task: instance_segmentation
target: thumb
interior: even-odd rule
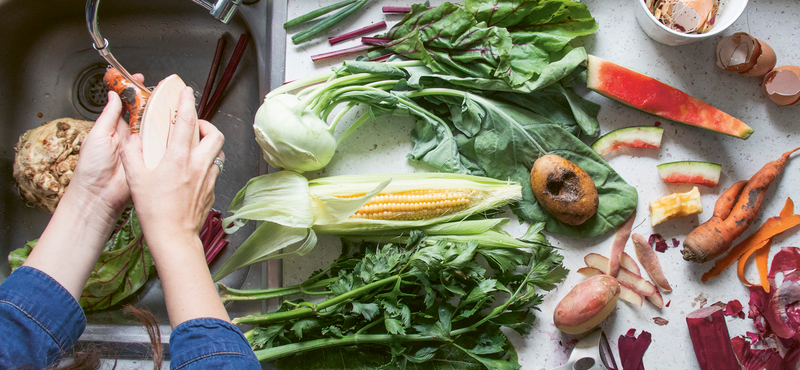
[[[130,136],[125,144],[121,153],[121,158],[126,176],[129,182],[134,181],[143,174],[147,173],[148,171],[144,163],[142,148],[142,143],[140,135],[134,134]]]
[[[114,91],[109,91],[108,96],[108,102],[92,128],[91,132],[97,132],[96,135],[109,136],[116,132],[118,122],[121,117],[122,111],[122,105],[119,96]]]

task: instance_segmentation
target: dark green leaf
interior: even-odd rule
[[[375,303],[368,303],[352,302],[353,307],[352,312],[359,315],[362,315],[366,320],[371,321],[379,312],[379,306]]]

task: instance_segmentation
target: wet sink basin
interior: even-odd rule
[[[84,21],[85,0],[36,1],[10,0],[0,2],[0,35],[3,39],[0,55],[0,211],[0,282],[10,273],[7,258],[8,253],[40,235],[51,215],[41,209],[28,207],[19,195],[12,176],[13,148],[22,133],[47,121],[62,117],[96,119],[106,100],[102,77],[106,63],[93,48]],[[132,73],[141,72],[146,76],[145,86],[153,86],[164,77],[176,73],[200,95],[205,84],[218,38],[224,36],[228,41],[222,67],[228,62],[240,33],[251,33],[252,39],[236,73],[211,120],[227,137],[224,148],[227,158],[224,172],[217,181],[215,209],[225,210],[238,190],[251,178],[265,171],[251,127],[253,116],[269,86],[265,72],[269,70],[266,49],[267,1],[259,1],[252,5],[243,5],[228,26],[216,20],[204,9],[188,0],[146,0],[136,1],[108,0],[102,2],[99,12],[100,29],[117,59]],[[88,315],[88,325],[82,341],[117,343],[120,357],[131,356],[142,350],[125,344],[149,342],[140,325],[117,309]],[[167,342],[170,331],[161,288],[157,279],[152,279],[139,294],[125,302],[152,311],[162,326],[163,343]],[[263,287],[267,266],[256,266],[230,275],[222,282],[233,287]],[[251,231],[243,230],[229,238],[230,244],[211,267],[228,257]],[[232,317],[261,312],[261,306],[236,305],[228,307]]]

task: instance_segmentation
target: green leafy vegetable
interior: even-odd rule
[[[139,222],[133,209],[129,208],[122,215],[117,225],[88,280],[79,300],[79,304],[86,311],[95,311],[109,308],[137,292],[156,271],[154,263],[145,243]],[[9,263],[12,269],[20,267],[35,246],[38,239],[26,243],[25,247],[12,251],[9,255]]]
[[[516,355],[500,328],[506,326],[522,334],[528,333],[535,318],[532,311],[543,300],[540,292],[552,289],[568,274],[561,264],[562,259],[540,233],[543,225],[535,224],[524,238],[501,246],[482,245],[479,237],[472,241],[448,236],[428,236],[417,230],[405,233],[405,248],[393,243],[375,244],[356,236],[343,239],[343,254],[326,269],[315,273],[305,282],[297,286],[252,292],[233,290],[219,286],[224,300],[259,299],[300,293],[326,296],[325,300],[314,303],[297,299],[285,301],[276,313],[238,318],[234,322],[259,326],[245,334],[261,361],[281,359],[277,364],[280,369],[308,368],[343,369],[361,366],[373,368],[405,368],[411,365],[422,368],[434,368],[438,364],[450,363],[456,369],[519,369]],[[370,359],[358,359],[361,350],[371,354]]]
[[[551,85],[569,74],[586,59],[585,52],[582,59],[575,58],[569,42],[577,37],[592,34],[598,27],[585,5],[578,2],[566,0],[520,0],[510,1],[488,0],[470,0],[459,6],[449,3],[444,3],[432,9],[419,5],[412,6],[412,12],[383,36],[391,40],[383,45],[402,57],[420,60],[435,73],[461,78],[477,78],[503,81],[511,88],[519,91],[530,92]]]

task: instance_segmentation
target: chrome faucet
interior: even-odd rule
[[[118,70],[129,80],[142,90],[146,92],[150,91],[137,80],[133,78],[130,74],[116,59],[111,53],[108,47],[109,44],[107,40],[101,36],[98,26],[98,11],[100,0],[87,0],[85,11],[87,26],[89,32],[93,40],[93,46],[107,62]],[[227,25],[235,13],[242,0],[217,0],[213,4],[207,0],[191,0],[209,10],[211,15]]]
[[[209,13],[222,23],[228,24],[240,4],[241,4],[242,0],[216,0],[216,4],[206,0],[191,0],[194,2],[202,6],[211,12]]]

